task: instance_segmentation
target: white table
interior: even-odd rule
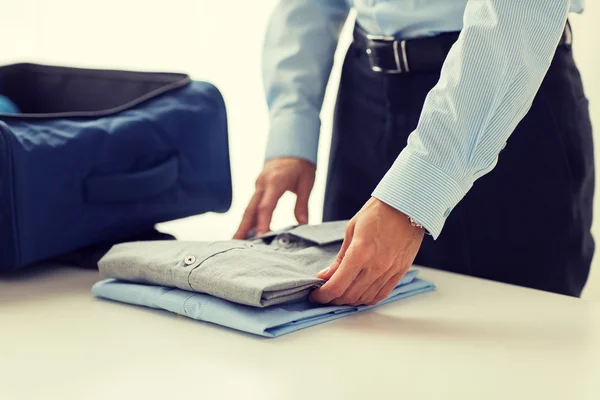
[[[98,277],[96,272],[71,269],[57,269],[14,278],[0,278],[0,400],[36,399],[338,399],[600,399],[600,304],[426,269],[422,269],[422,276],[438,284],[438,291],[397,302],[374,310],[273,339],[260,338],[162,312],[94,299],[88,290]]]

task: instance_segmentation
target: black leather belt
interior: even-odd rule
[[[359,54],[366,56],[372,70],[379,73],[393,74],[440,70],[450,49],[459,37],[459,32],[446,33],[431,37],[406,40],[398,40],[392,36],[379,36],[366,33],[357,23],[354,30],[354,46],[359,50]],[[572,45],[572,31],[569,23],[567,23],[559,45]]]

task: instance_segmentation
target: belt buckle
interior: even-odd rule
[[[410,72],[406,49],[406,39],[398,42],[394,36],[388,36],[367,34],[366,37],[370,42],[383,42],[392,43],[395,63],[395,69],[385,69],[375,64],[374,55],[374,48],[368,45],[366,51],[371,69],[375,72],[382,72],[390,74],[397,74]]]

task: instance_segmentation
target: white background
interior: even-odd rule
[[[252,193],[255,179],[261,169],[268,126],[267,114],[263,95],[260,68],[261,47],[268,18],[276,0],[249,1],[245,0],[176,0],[152,2],[147,0],[0,0],[0,64],[24,61],[75,66],[160,71],[187,72],[195,79],[213,82],[224,95],[228,109],[234,192],[234,201],[230,211],[223,215],[209,214],[165,224],[160,229],[174,233],[181,239],[222,239],[230,237],[236,229],[246,204]],[[584,79],[594,125],[600,129],[600,79],[597,74],[600,58],[598,49],[600,6],[596,1],[588,1],[586,14],[572,17],[575,38],[574,51]],[[334,97],[339,73],[339,61],[333,73],[324,108],[318,173],[315,189],[310,201],[310,223],[320,222]],[[294,223],[293,212],[294,196],[286,195],[281,201],[274,218],[274,228]],[[589,282],[583,297],[600,301],[600,257],[596,257]],[[347,29],[337,56],[338,61],[349,40]],[[596,217],[594,225],[595,238],[600,238],[600,219]],[[535,228],[522,221],[521,229],[528,229],[535,236]],[[600,200],[596,200],[596,214],[600,209]]]

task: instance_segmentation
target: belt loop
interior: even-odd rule
[[[407,73],[411,72],[410,71],[409,67],[407,54],[406,47],[406,40],[402,40],[401,43],[402,58],[404,63],[404,71]]]

